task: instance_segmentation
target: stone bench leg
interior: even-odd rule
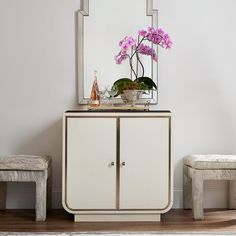
[[[5,210],[6,208],[6,199],[7,183],[5,182],[0,182],[0,210]]]
[[[49,168],[48,171],[47,187],[47,209],[50,210],[52,209],[52,168]]]
[[[195,169],[192,174],[192,189],[193,207],[193,213],[194,219],[199,220],[200,220],[204,219],[203,206],[203,182],[202,171],[198,170]]]
[[[231,209],[236,209],[236,181],[234,180],[229,180],[229,184],[228,187],[229,185],[228,201],[228,208]]]
[[[36,212],[36,221],[45,221],[46,217],[46,208],[47,190],[47,179],[48,175],[47,171],[37,171],[39,172],[35,172],[36,192],[36,204],[35,208]]]
[[[184,209],[191,209],[192,207],[192,181],[190,177],[188,175],[188,167],[184,165],[183,168],[183,205]]]

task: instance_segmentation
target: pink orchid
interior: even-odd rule
[[[138,53],[145,55],[150,55],[153,60],[156,61],[157,61],[157,55],[154,49],[150,47],[149,46],[144,44],[140,44],[138,48]]]
[[[127,35],[124,39],[119,42],[119,46],[121,46],[121,48],[127,50],[128,48],[132,48],[132,47],[136,46],[136,40],[132,37],[128,36]]]
[[[139,30],[138,35],[144,37],[146,36],[147,32],[146,30]]]
[[[121,64],[122,62],[128,58],[129,58],[129,63],[132,71],[135,75],[137,79],[138,75],[135,71],[132,62],[133,64],[133,59],[134,55],[136,55],[138,60],[138,62],[141,66],[143,71],[142,76],[144,76],[144,67],[138,55],[139,53],[145,55],[151,56],[151,58],[155,61],[157,61],[157,54],[153,48],[145,44],[143,44],[143,41],[147,40],[153,44],[161,46],[163,48],[167,49],[172,48],[173,44],[173,43],[169,35],[161,28],[148,27],[147,30],[142,29],[138,31],[138,38],[137,42],[132,36],[127,36],[118,43],[121,48],[120,52],[115,56],[115,60],[117,64]]]

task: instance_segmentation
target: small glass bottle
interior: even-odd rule
[[[98,85],[97,80],[97,72],[95,69],[94,74],[94,80],[92,88],[90,97],[88,105],[91,107],[99,107],[100,105],[100,98]]]

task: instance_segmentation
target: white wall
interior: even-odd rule
[[[54,207],[61,207],[61,151],[62,129],[62,115],[65,110],[76,107],[75,50],[75,12],[79,7],[79,0],[0,0],[0,107],[1,111],[0,122],[0,154],[16,154],[23,153],[50,154],[53,158],[53,187]],[[25,207],[33,208],[34,202],[28,199],[33,199],[34,193],[33,185],[19,184],[11,184],[8,190],[7,206],[10,208]]]
[[[159,108],[169,108],[173,113],[173,150],[175,181],[175,206],[180,206],[182,198],[182,157],[190,153],[217,153],[236,154],[236,95],[235,91],[236,83],[236,61],[235,57],[236,53],[236,22],[236,17],[235,13],[236,5],[236,0],[158,0],[159,18],[159,26],[163,26],[171,35],[174,41],[174,46],[172,50],[167,52],[160,49],[159,76],[159,87],[160,99]],[[214,181],[206,184],[205,201],[205,207],[226,207],[226,187],[224,183],[215,183]]]
[[[79,7],[79,0],[0,0],[0,106],[1,110],[0,123],[0,154],[13,154],[24,153],[49,154],[53,156],[53,191],[54,207],[61,207],[61,118],[64,110],[76,108],[75,43],[75,12]],[[236,100],[235,88],[236,84],[235,60],[236,50],[236,29],[235,25],[236,19],[234,12],[236,0],[157,0],[157,7],[159,11],[159,25],[168,31],[174,40],[174,48],[169,51],[159,50],[159,102],[158,109],[170,109],[173,113],[173,153],[175,178],[175,207],[181,207],[182,197],[182,157],[190,153],[236,153],[236,108],[234,104]],[[34,204],[33,196],[34,189],[32,184],[11,184],[8,189],[8,195],[7,204],[8,208],[33,208]],[[225,183],[208,182],[207,186],[205,207],[225,207],[226,187]]]

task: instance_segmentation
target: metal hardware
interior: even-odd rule
[[[122,161],[121,166],[125,166],[126,164],[127,163],[123,162]]]
[[[112,163],[109,165],[114,166],[114,162],[110,162]]]

